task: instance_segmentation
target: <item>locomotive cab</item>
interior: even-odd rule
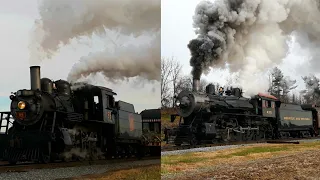
[[[74,95],[79,102],[73,104],[80,104],[80,106],[76,107],[77,112],[85,114],[84,115],[84,120],[100,121],[104,121],[105,123],[114,124],[115,122],[115,113],[114,113],[117,109],[117,108],[114,97],[113,96],[117,94],[112,91],[113,90],[103,87],[95,86],[86,84],[86,85],[81,88],[74,90]]]
[[[279,106],[280,101],[275,97],[274,96],[260,93],[251,99],[251,103],[254,105],[256,112],[257,115],[262,115],[260,116],[275,118],[276,116],[276,106]]]

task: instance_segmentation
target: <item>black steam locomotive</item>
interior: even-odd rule
[[[117,94],[110,89],[103,87],[86,84],[78,84],[70,85],[67,81],[61,80],[53,82],[47,78],[40,79],[40,66],[30,66],[31,84],[31,90],[20,90],[10,96],[11,102],[11,114],[14,120],[12,126],[8,131],[6,135],[1,138],[1,146],[4,153],[3,158],[14,164],[19,161],[39,161],[45,163],[59,159],[67,161],[77,159],[95,159],[121,157],[126,157],[134,155],[141,157],[148,151],[150,140],[142,133],[142,119],[140,114],[135,113],[134,106],[129,103],[121,101],[115,101],[114,96]],[[156,148],[160,149],[160,145]]]
[[[271,95],[266,95],[260,93],[251,98],[243,98],[241,89],[235,88],[228,90],[223,94],[222,92],[216,93],[214,85],[210,84],[206,87],[206,93],[198,92],[198,80],[194,80],[193,85],[193,92],[189,91],[183,91],[176,96],[176,105],[179,113],[171,116],[171,123],[175,120],[176,116],[180,116],[180,122],[178,127],[171,134],[175,144],[178,145],[185,143],[193,145],[204,143],[210,143],[230,141],[241,141],[271,139],[277,139],[295,137],[304,137],[317,136],[319,129],[318,107],[313,105],[298,105],[281,103],[277,98]]]

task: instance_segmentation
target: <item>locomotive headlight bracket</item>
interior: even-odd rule
[[[17,105],[20,110],[21,110],[25,109],[26,105],[26,103],[22,101],[19,101]]]

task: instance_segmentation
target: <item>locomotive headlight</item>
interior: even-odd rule
[[[176,102],[176,106],[180,106],[180,101],[178,99]]]
[[[18,106],[18,108],[22,110],[22,108],[23,110],[26,106],[25,102],[21,101],[20,101],[17,106]]]

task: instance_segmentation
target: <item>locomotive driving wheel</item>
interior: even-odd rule
[[[190,143],[191,146],[196,146],[198,143],[198,141],[195,135],[194,134],[191,136]]]
[[[46,164],[50,162],[50,156],[45,154],[46,153],[42,153],[40,158],[40,162],[44,164]]]
[[[48,148],[44,149],[43,149],[40,155],[39,159],[40,163],[46,164],[50,162],[51,158],[51,148],[52,150],[51,146],[51,142],[49,142],[48,141],[47,146],[43,146]]]

